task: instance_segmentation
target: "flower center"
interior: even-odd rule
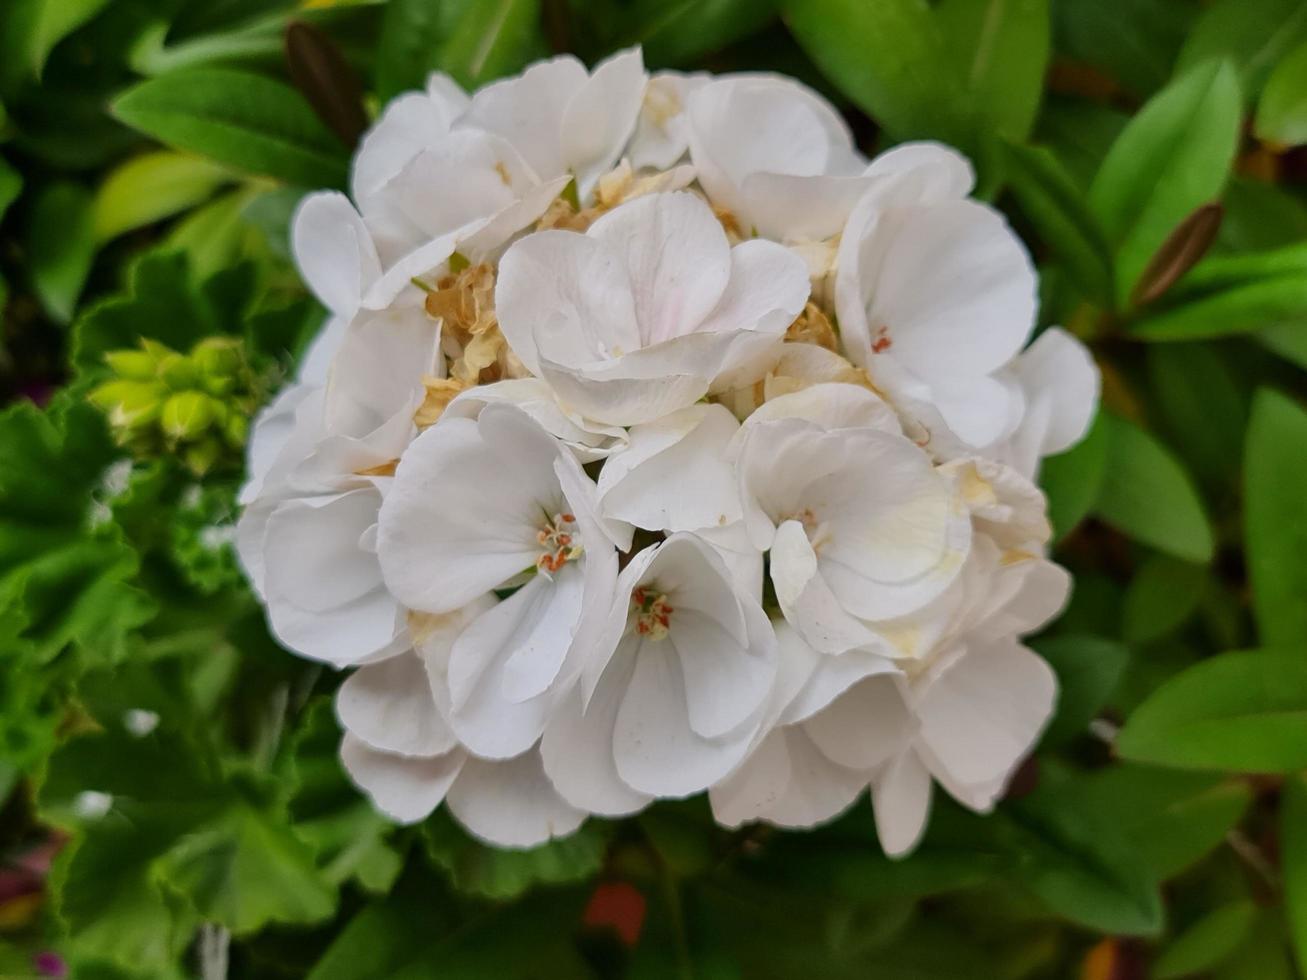
[[[569,561],[579,558],[583,550],[577,538],[576,518],[568,512],[554,515],[543,524],[536,537],[543,550],[536,561],[537,570],[547,573],[555,573]]]
[[[826,523],[817,517],[809,507],[791,515],[791,519],[796,520],[801,523],[815,553],[819,553],[824,544],[831,539],[830,529]]]
[[[638,635],[655,641],[664,639],[669,634],[670,617],[674,610],[669,603],[666,595],[650,587],[640,586],[633,591],[631,601],[635,616],[635,628]]]

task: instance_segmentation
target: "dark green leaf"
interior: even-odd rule
[[[1212,289],[1192,299],[1177,296],[1177,306],[1145,317],[1129,328],[1131,336],[1148,341],[1191,341],[1252,332],[1289,320],[1300,320],[1307,316],[1307,277],[1297,273],[1250,280],[1242,284]]]
[[[1118,302],[1125,304],[1149,262],[1180,222],[1199,207],[1218,198],[1228,178],[1238,139],[1242,105],[1237,75],[1229,63],[1215,62],[1195,67],[1154,97],[1129,123],[1108,154],[1091,188],[1089,202],[1116,251],[1115,267]]]
[[[1165,431],[1198,476],[1211,486],[1226,490],[1234,488],[1238,474],[1230,461],[1241,457],[1248,410],[1248,395],[1237,382],[1228,359],[1218,346],[1205,344],[1152,345],[1147,352],[1148,378],[1158,406]]]
[[[31,216],[28,239],[32,274],[36,291],[52,318],[63,324],[70,321],[93,262],[96,246],[93,231],[91,196],[82,186],[72,183],[56,183],[43,188],[37,196]]]
[[[1307,507],[1307,450],[1307,411],[1294,401],[1268,388],[1257,393],[1249,426],[1245,463],[1245,546],[1260,640],[1266,646],[1301,646],[1307,643]]]
[[[1200,663],[1165,682],[1133,714],[1117,740],[1117,751],[1126,759],[1188,769],[1224,769],[1248,772],[1281,772],[1307,767],[1307,677],[1301,648],[1286,652],[1228,653]]]
[[[440,51],[439,60],[431,66],[441,68],[467,88],[473,88],[492,80],[519,71],[533,58],[542,55],[542,40],[540,0],[482,0],[467,4]]]
[[[641,44],[648,66],[682,66],[761,30],[776,17],[779,0],[640,0],[622,13],[623,30],[621,46]]]
[[[1083,795],[1090,806],[1100,809],[1127,836],[1158,880],[1168,880],[1193,865],[1224,841],[1231,828],[1238,824],[1253,797],[1247,783],[1202,773],[1177,771],[1130,764],[1118,764],[1078,779],[1075,792]]]
[[[1177,70],[1181,72],[1212,58],[1228,58],[1238,68],[1246,97],[1251,100],[1256,99],[1272,70],[1293,47],[1307,39],[1307,9],[1297,0],[1218,0],[1205,10],[1195,24],[1179,56]]]
[[[1098,0],[1060,0],[1053,4],[1054,32],[1057,49],[1074,60],[1096,68],[1137,96],[1148,96],[1168,80],[1174,62],[1197,11],[1193,5],[1165,0],[1116,0],[1110,5]]]
[[[1059,635],[1041,639],[1034,644],[1037,650],[1049,663],[1057,674],[1059,691],[1056,714],[1044,736],[1044,744],[1059,744],[1085,732],[1089,723],[1109,700],[1125,668],[1130,652],[1120,644],[1104,638],[1086,635]]]
[[[1251,900],[1240,900],[1216,909],[1193,925],[1166,947],[1155,964],[1152,975],[1159,980],[1170,980],[1207,971],[1225,961],[1244,940],[1251,930],[1257,911]]]
[[[174,72],[136,85],[113,104],[114,113],[125,123],[169,145],[195,152],[250,173],[265,175],[309,186],[344,186],[347,169],[346,153],[297,92],[281,83],[259,75],[227,68],[197,68]]]
[[[1104,481],[1096,503],[1096,510],[1103,519],[1124,533],[1163,552],[1189,561],[1203,563],[1210,561],[1214,548],[1212,531],[1198,495],[1188,475],[1167,449],[1147,432],[1116,416],[1105,414],[1100,417],[1107,432],[1107,458]]]
[[[1105,482],[1108,459],[1108,424],[1100,411],[1086,438],[1068,451],[1044,460],[1040,473],[1040,483],[1049,498],[1049,515],[1057,538],[1065,538],[1095,507]]]
[[[1292,146],[1307,143],[1307,39],[1287,54],[1275,68],[1266,84],[1257,108],[1254,130],[1258,137],[1269,142]],[[1303,34],[1307,37],[1307,9],[1299,7],[1296,17],[1304,26]]]
[[[109,0],[10,0],[8,7],[0,16],[0,52],[3,56],[0,71],[10,82],[24,75],[40,76],[50,53],[57,43],[93,17],[108,4]]]
[[[1126,593],[1123,620],[1124,638],[1130,644],[1147,644],[1168,635],[1183,625],[1195,612],[1202,598],[1207,579],[1206,567],[1164,556],[1154,556],[1138,569]]]
[[[1307,971],[1307,777],[1299,774],[1286,779],[1282,792],[1280,835],[1281,863],[1284,882],[1286,912],[1294,951],[1300,970]]]
[[[449,876],[454,887],[460,891],[495,899],[514,898],[537,884],[563,884],[588,879],[600,868],[607,846],[609,827],[592,819],[572,835],[526,850],[509,850],[486,845],[471,837],[441,808],[423,826],[423,836],[428,854]]]
[[[1051,249],[1079,290],[1087,297],[1104,305],[1111,305],[1113,296],[1111,255],[1101,228],[1086,206],[1083,192],[1049,149],[1008,143],[1005,148],[1008,183],[1022,210]]]

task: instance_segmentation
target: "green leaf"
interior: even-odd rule
[[[1059,744],[1085,732],[1089,723],[1108,701],[1121,677],[1129,657],[1129,651],[1120,644],[1104,638],[1087,635],[1059,635],[1040,639],[1033,644],[1042,657],[1053,667],[1058,679],[1058,701],[1055,716],[1043,738],[1045,744]]]
[[[448,875],[455,888],[462,892],[497,899],[511,899],[540,884],[563,884],[589,879],[600,869],[606,852],[610,827],[592,818],[572,835],[526,850],[511,850],[485,845],[469,836],[442,807],[423,824],[423,840],[428,854]]]
[[[32,210],[28,240],[31,269],[36,291],[50,316],[62,324],[70,321],[93,262],[96,246],[92,228],[91,195],[80,185],[68,181],[47,185],[37,195]]]
[[[641,44],[647,66],[655,67],[691,65],[696,59],[719,50],[760,31],[776,18],[779,0],[639,0],[622,12],[623,29],[618,47]]]
[[[1169,980],[1203,972],[1221,964],[1234,952],[1249,934],[1258,911],[1251,900],[1241,900],[1220,907],[1199,920],[1165,948],[1154,965],[1152,975],[1159,980]]]
[[[1038,111],[1050,49],[1049,0],[943,0],[934,8],[950,58],[946,67],[961,73],[962,109],[970,125],[981,131],[1019,142],[1029,134]]]
[[[1177,297],[1178,305],[1143,318],[1129,328],[1131,337],[1149,341],[1194,341],[1257,331],[1286,320],[1300,320],[1307,315],[1307,278],[1299,273],[1250,280],[1244,283],[1211,290],[1191,299]]]
[[[1148,96],[1168,80],[1172,66],[1197,12],[1194,5],[1166,0],[1115,0],[1110,6],[1099,0],[1060,0],[1053,4],[1054,34],[1057,50],[1065,56],[1098,69],[1137,96]]]
[[[782,5],[787,26],[817,67],[848,97],[899,140],[929,136],[964,145],[969,135],[959,119],[963,95],[940,23],[925,0],[789,0]]]
[[[1178,771],[1130,764],[1118,764],[1078,778],[1075,791],[1084,797],[1088,805],[1104,813],[1134,845],[1156,879],[1165,881],[1187,869],[1223,843],[1229,830],[1238,824],[1252,800],[1252,792],[1245,782],[1202,773]]]
[[[1297,975],[1289,956],[1284,927],[1277,909],[1261,909],[1244,944],[1212,974],[1212,980],[1297,980]]]
[[[1049,516],[1057,538],[1065,538],[1095,507],[1105,482],[1108,457],[1108,422],[1104,421],[1104,414],[1100,411],[1086,436],[1081,442],[1067,451],[1044,460],[1041,467],[1039,481],[1049,499]]]
[[[1245,772],[1282,772],[1307,767],[1307,678],[1301,649],[1286,652],[1244,652],[1223,654],[1195,665],[1162,684],[1131,716],[1115,743],[1122,758],[1185,769],[1230,770]]]
[[[1013,844],[1025,858],[1014,868],[1011,876],[1038,897],[1048,908],[1063,917],[1091,929],[1118,935],[1154,935],[1161,929],[1163,912],[1160,894],[1137,850],[1116,824],[1069,789],[1074,782],[1047,779],[1033,794],[1008,804],[1003,812],[1012,826]]]
[[[58,42],[88,21],[107,5],[110,0],[10,0],[10,7],[0,15],[0,50],[3,54],[1,73],[11,82],[25,75],[39,77],[50,53]]]
[[[1267,82],[1258,104],[1253,130],[1259,139],[1288,146],[1296,146],[1307,142],[1307,41],[1303,41],[1278,63]],[[1299,7],[1297,17],[1305,25],[1303,34],[1307,35],[1307,8]]]
[[[1237,480],[1237,472],[1231,461],[1241,457],[1248,410],[1248,396],[1236,381],[1226,356],[1216,345],[1185,344],[1150,347],[1147,352],[1148,378],[1168,434],[1199,477],[1208,485],[1224,490],[1232,489]]]
[[[92,207],[94,236],[97,242],[103,243],[121,234],[150,224],[188,209],[208,199],[217,188],[231,179],[231,174],[225,168],[188,154],[169,151],[156,151],[133,158],[111,171],[99,187]]]
[[[1238,140],[1242,103],[1236,71],[1226,61],[1197,66],[1153,97],[1130,122],[1110,150],[1090,190],[1089,203],[1116,250],[1115,268],[1118,303],[1126,304],[1149,261],[1175,228],[1200,206],[1218,198],[1228,178]]]
[[[1021,209],[1050,248],[1078,289],[1087,297],[1106,306],[1111,304],[1113,295],[1111,254],[1100,226],[1085,204],[1083,192],[1049,149],[1010,143],[1005,145],[1008,184]]]
[[[1294,322],[1290,321],[1268,327],[1257,334],[1257,339],[1261,344],[1281,357],[1307,371],[1307,322]]]
[[[1218,237],[1218,248],[1225,252],[1238,254],[1273,249],[1307,240],[1307,203],[1287,189],[1249,177],[1235,176],[1227,187],[1224,200],[1225,216]]]
[[[541,21],[540,0],[485,0],[468,4],[442,47],[438,65],[465,87],[470,89],[494,79],[517,72],[541,52]]]
[[[1255,398],[1247,439],[1244,479],[1246,553],[1258,630],[1263,646],[1301,646],[1307,643],[1307,508],[1307,461],[1300,448],[1307,445],[1307,413],[1298,403],[1271,389],[1260,389]]]
[[[1246,97],[1254,100],[1262,90],[1271,71],[1290,49],[1307,39],[1307,9],[1297,0],[1219,0],[1206,8],[1195,24],[1178,58],[1177,71],[1182,72],[1209,59],[1228,58],[1238,68]]]
[[[253,933],[272,923],[314,924],[330,917],[336,909],[336,892],[316,870],[312,850],[278,817],[238,802],[200,828],[189,833],[164,855],[158,867],[162,881],[170,888],[186,896],[203,919],[220,922],[238,936]]]
[[[239,70],[223,68],[195,68],[175,72],[138,84],[114,101],[113,112],[121,121],[177,149],[192,151],[251,174],[264,175],[308,186],[344,187],[348,165],[344,149],[295,90],[273,79]]]
[[[1280,830],[1281,872],[1283,876],[1285,896],[1285,910],[1296,960],[1301,971],[1307,972],[1307,777],[1299,774],[1288,777],[1283,786],[1281,799]]]
[[[1096,503],[1097,513],[1107,522],[1132,538],[1173,556],[1193,562],[1205,563],[1211,560],[1215,548],[1212,531],[1198,495],[1188,475],[1167,449],[1147,432],[1116,416],[1104,414],[1100,417],[1107,432],[1107,456],[1104,481]]]
[[[256,188],[247,186],[236,189],[213,200],[189,215],[172,229],[162,247],[183,251],[188,258],[191,274],[202,281],[247,259],[256,259],[262,255],[263,239],[245,220],[244,212],[260,193]]]
[[[1198,608],[1207,582],[1207,568],[1162,555],[1152,557],[1137,570],[1125,597],[1123,624],[1124,639],[1131,644],[1144,645],[1165,637],[1185,624]]]
[[[19,171],[0,158],[0,219],[2,219],[9,208],[19,196],[23,186],[23,178]],[[0,118],[0,131],[3,127],[3,120]]]

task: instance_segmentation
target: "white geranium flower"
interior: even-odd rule
[[[700,181],[713,203],[729,212],[744,235],[757,234],[778,241],[822,240],[836,234],[855,201],[867,190],[866,161],[854,147],[851,133],[842,118],[824,98],[794,80],[775,75],[749,74],[720,77],[693,89],[685,106],[690,154]]]
[[[434,614],[446,613],[487,592],[517,587],[510,597],[472,622],[454,645],[450,666],[451,722],[462,743],[481,756],[504,759],[523,752],[540,736],[554,698],[555,685],[587,613],[598,614],[597,603],[608,600],[618,570],[615,544],[630,547],[630,529],[596,516],[593,484],[570,454],[525,414],[504,404],[486,405],[476,420],[457,418],[443,421],[418,437],[402,458],[379,518],[379,558],[387,587],[407,608]]]
[[[777,417],[746,425],[738,449],[738,475],[749,534],[760,549],[771,549],[770,574],[782,612],[810,645],[827,654],[880,644],[872,623],[911,613],[942,593],[959,573],[971,543],[970,521],[948,480],[935,471],[928,457],[905,436],[869,426],[846,428],[798,417]],[[777,405],[791,400],[802,411],[826,388],[847,389],[854,410],[867,395],[862,388],[821,386],[775,400]]]
[[[913,414],[930,432],[933,444],[951,436],[972,447],[986,446],[1009,435],[1021,418],[1021,387],[1000,373],[1020,350],[1033,328],[1037,297],[1036,276],[1027,252],[1000,214],[986,205],[961,198],[966,186],[949,178],[946,168],[903,167],[862,198],[846,222],[839,249],[835,301],[845,352],[903,409]]]
[[[753,240],[733,247],[707,205],[690,193],[649,194],[619,207],[596,221],[585,234],[546,230],[521,239],[502,257],[496,295],[500,326],[511,347],[530,371],[551,383],[563,404],[598,422],[627,425],[650,422],[695,402],[717,383],[729,388],[759,378],[778,350],[783,331],[802,309],[809,289],[803,263],[779,245]]]
[[[541,746],[546,769],[558,790],[575,805],[597,813],[630,813],[655,796],[686,796],[703,790],[731,771],[743,758],[762,723],[776,672],[775,638],[765,615],[753,596],[740,596],[725,565],[712,549],[693,535],[677,534],[635,556],[619,577],[606,624],[579,667],[581,682],[549,723]]]

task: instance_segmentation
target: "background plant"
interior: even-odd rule
[[[4,296],[0,441],[0,975],[70,972],[74,977],[697,977],[1292,978],[1307,969],[1307,116],[1307,6],[1293,0],[433,0],[298,5],[270,0],[11,0],[0,12],[0,296]],[[983,194],[1006,212],[1041,265],[1044,324],[1062,323],[1091,345],[1104,373],[1104,407],[1088,440],[1044,467],[1063,562],[1077,575],[1072,607],[1036,646],[1058,671],[1063,693],[1054,723],[996,815],[982,819],[938,799],[924,846],[900,863],[880,855],[866,804],[819,833],[722,832],[699,803],[663,804],[626,823],[591,821],[578,836],[529,852],[494,852],[469,839],[443,814],[400,832],[375,815],[339,773],[330,695],[340,678],[280,650],[236,570],[230,546],[244,414],[273,391],[322,317],[287,262],[286,221],[306,189],[345,185],[350,150],[378,105],[439,67],[472,87],[563,49],[590,60],[639,42],[651,68],[782,70],[819,88],[845,109],[866,151],[915,137],[949,140],[976,160]]]

